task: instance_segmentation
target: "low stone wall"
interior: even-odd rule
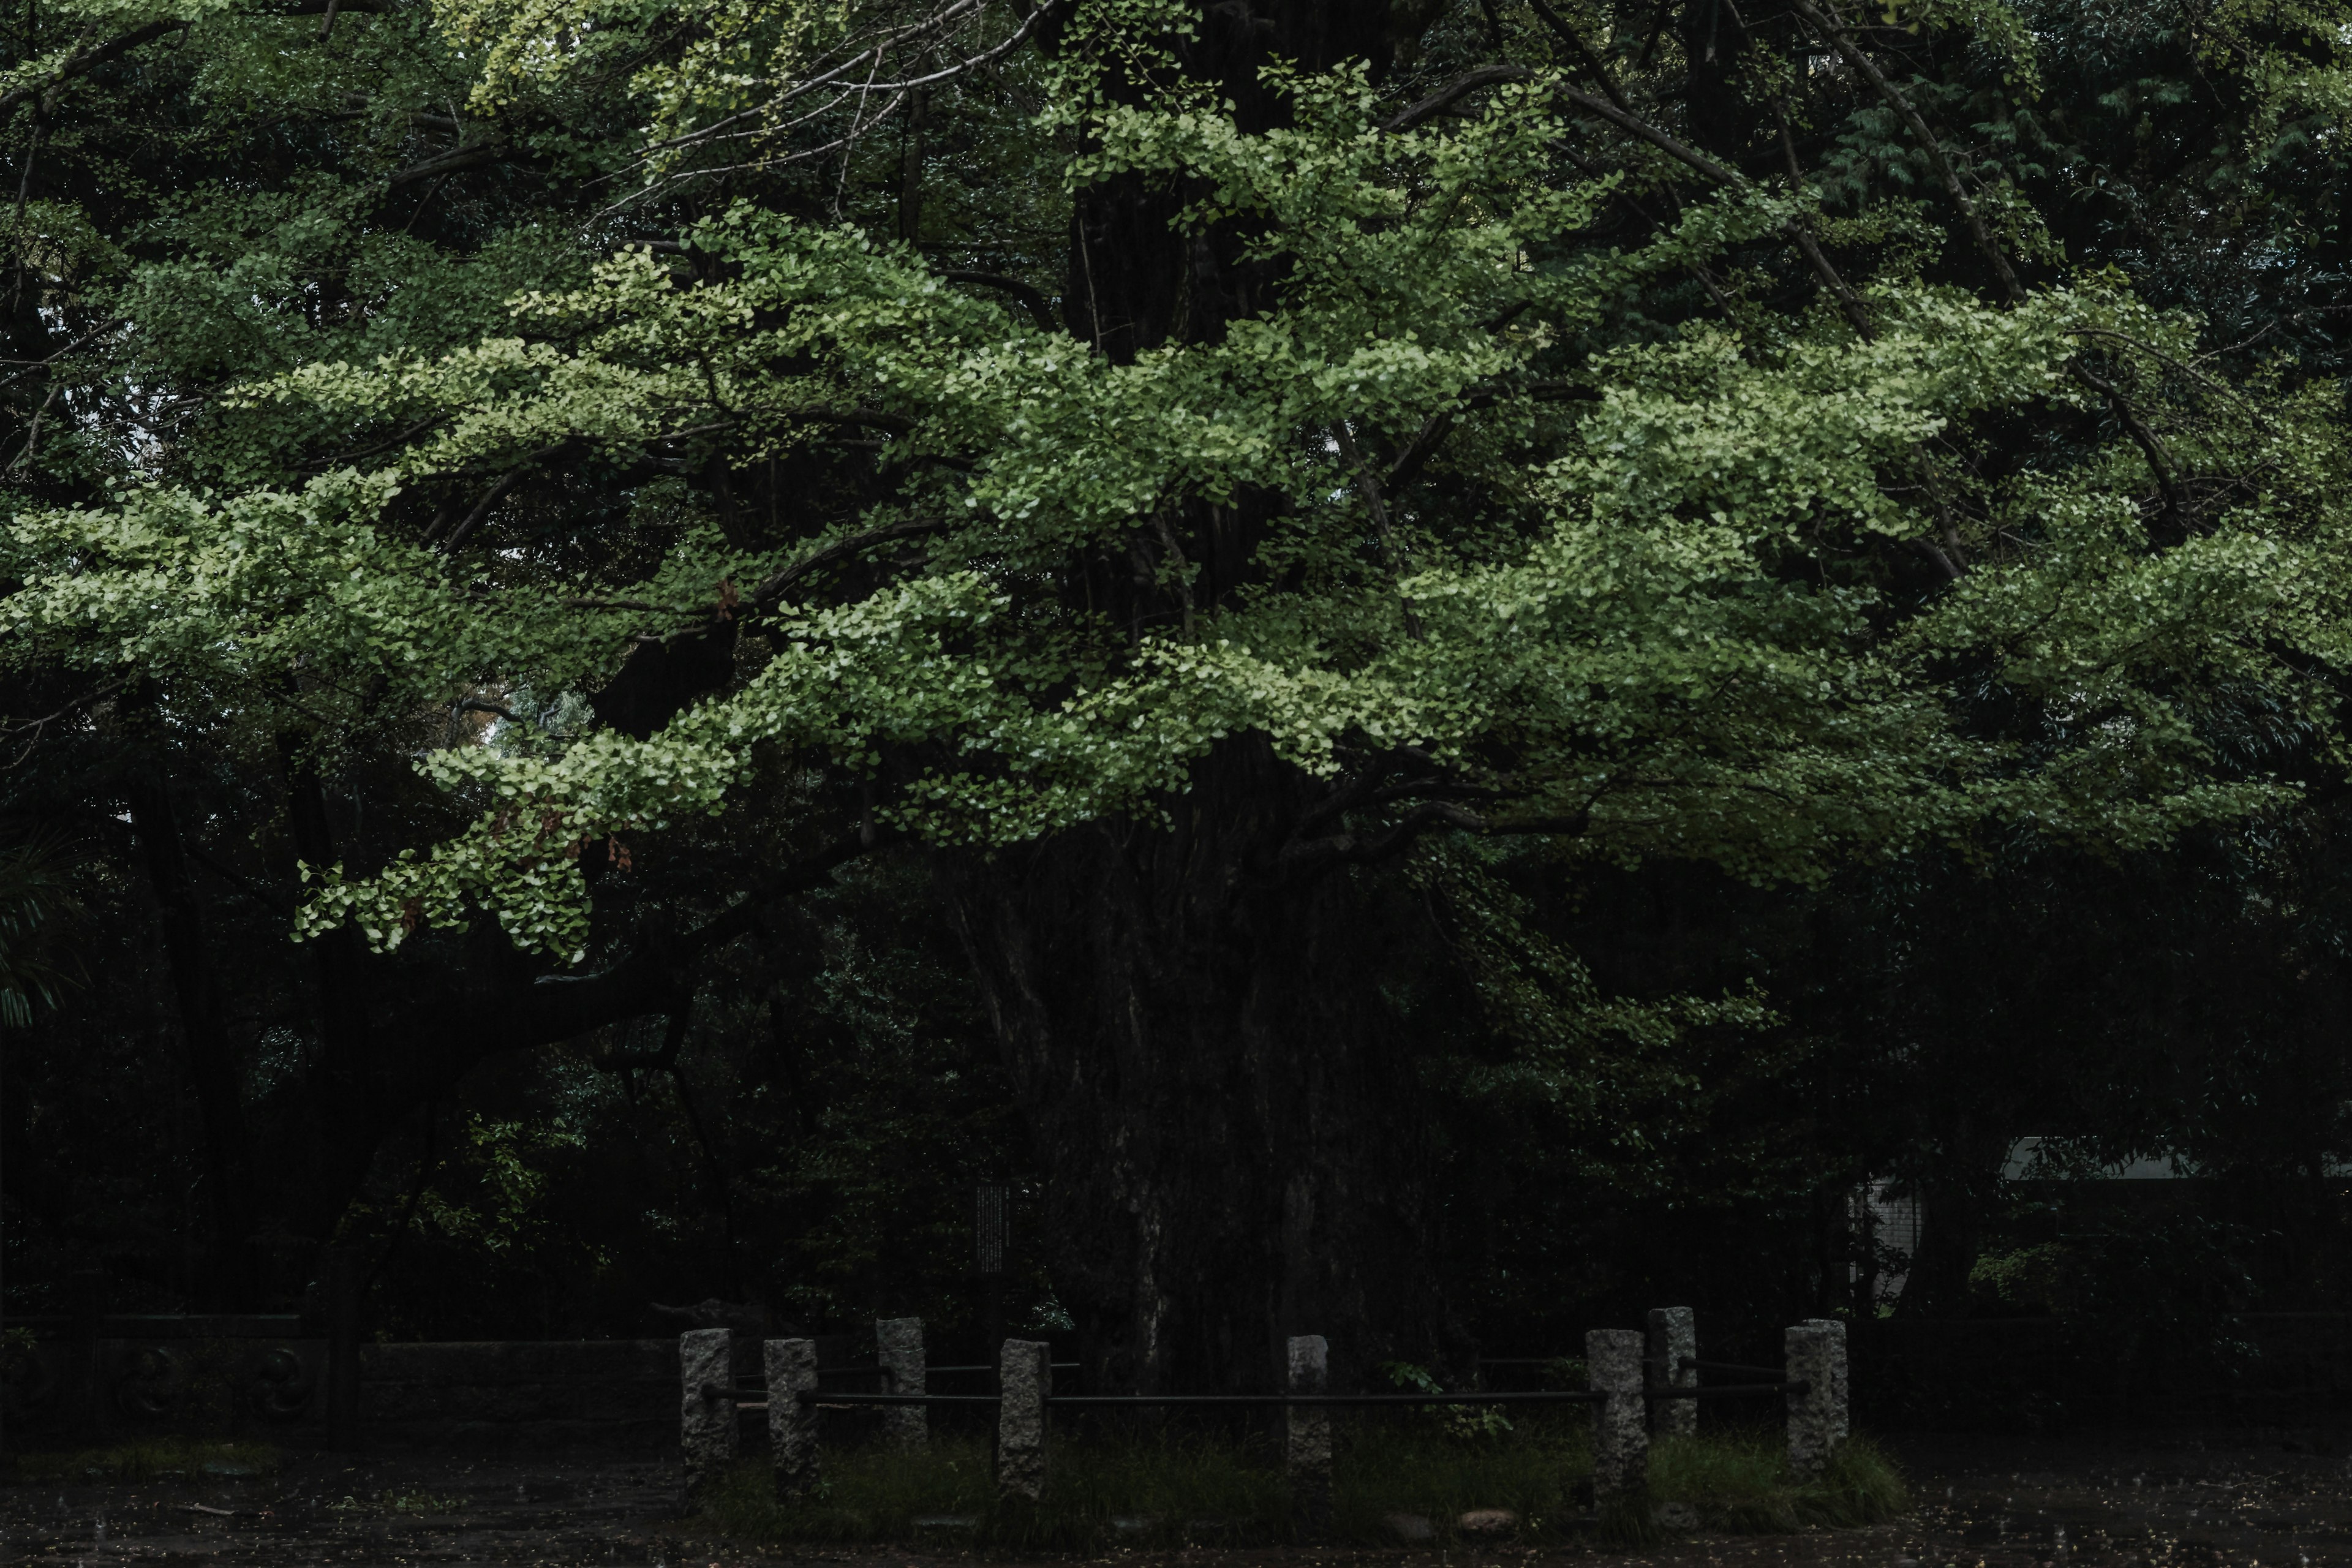
[[[636,1341],[433,1342],[362,1345],[360,1356],[360,1433],[367,1447],[453,1446],[469,1448],[592,1447],[602,1450],[655,1454],[675,1450],[678,1441],[678,1351],[675,1339]]]
[[[12,1352],[1,1386],[9,1436],[41,1444],[110,1443],[148,1433],[196,1432],[308,1445],[325,1441],[325,1341],[300,1337],[297,1321],[257,1319],[230,1324],[192,1320],[193,1334],[177,1323],[110,1319],[97,1339],[49,1338]],[[362,1447],[581,1448],[640,1456],[675,1453],[678,1440],[678,1363],[676,1339],[362,1344],[359,1356],[359,1440]]]
[[[326,1342],[305,1335],[299,1317],[283,1316],[111,1317],[75,1323],[43,1319],[11,1324],[30,1331],[31,1342],[10,1347],[0,1361],[0,1410],[10,1436],[42,1442],[109,1442],[147,1432],[201,1432],[259,1437],[323,1423]]]

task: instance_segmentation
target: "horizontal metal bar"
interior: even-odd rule
[[[974,1405],[997,1405],[1002,1403],[996,1395],[956,1395],[841,1393],[803,1390],[796,1396],[801,1405],[914,1406]]]
[[[998,1370],[993,1364],[929,1366],[927,1371],[931,1373],[992,1373]],[[1081,1364],[1076,1363],[1050,1363],[1053,1370],[1077,1370]]]
[[[1608,1396],[1592,1391],[1518,1391],[1492,1393],[1339,1394],[1254,1394],[1048,1396],[1048,1405],[1095,1406],[1305,1406],[1317,1407],[1570,1403],[1599,1403]]]
[[[1682,1370],[1713,1371],[1735,1374],[1772,1378],[1785,1376],[1785,1368],[1713,1361],[1686,1356],[1680,1358],[1679,1365]]]
[[[1810,1384],[1801,1380],[1794,1382],[1777,1382],[1766,1384],[1699,1385],[1675,1387],[1653,1387],[1645,1391],[1649,1397],[1654,1399],[1696,1399],[1732,1396],[1750,1396],[1784,1394],[1801,1396],[1810,1392]]]
[[[886,1366],[861,1366],[857,1367],[819,1367],[815,1373],[821,1378],[836,1375],[880,1375],[895,1384],[897,1379],[895,1370]],[[739,1392],[760,1392],[766,1388],[765,1375],[748,1375],[736,1378],[735,1385]]]
[[[1609,1396],[1592,1390],[1444,1394],[1136,1395],[1057,1395],[1046,1397],[1047,1405],[1098,1407],[1248,1406],[1305,1406],[1318,1407],[1527,1404],[1584,1404],[1602,1402]],[[841,1394],[805,1390],[797,1397],[803,1405],[908,1406],[1002,1404],[995,1395],[935,1395]]]

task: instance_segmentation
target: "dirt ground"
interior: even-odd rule
[[[1090,1561],[1130,1568],[1532,1568],[1573,1557],[1579,1568],[2352,1568],[2352,1445],[2340,1435],[2274,1432],[2084,1434],[2049,1439],[1921,1437],[1892,1442],[1912,1480],[1916,1511],[1886,1527],[1778,1537],[1689,1536],[1646,1553],[1488,1546],[1444,1553],[1405,1549],[1132,1552]],[[973,1560],[953,1551],[816,1548],[764,1555],[706,1537],[676,1515],[677,1471],[662,1464],[543,1458],[322,1456],[298,1458],[276,1476],[142,1485],[0,1487],[0,1563],[144,1564],[550,1565],[656,1564],[663,1568],[745,1568],[784,1563],[863,1568],[959,1568]]]

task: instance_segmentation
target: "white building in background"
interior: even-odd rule
[[[2191,1177],[2197,1173],[2184,1165],[2177,1156],[2146,1157],[2126,1163],[2099,1167],[2094,1174],[2061,1169],[2037,1175],[2032,1167],[2046,1140],[2041,1137],[2023,1137],[2013,1142],[2000,1175],[2004,1181],[2032,1179],[2074,1180],[2168,1180]]]
[[[1885,1179],[1872,1181],[1856,1189],[1849,1200],[1850,1223],[1856,1236],[1871,1243],[1874,1257],[1884,1258],[1890,1250],[1906,1259],[1916,1251],[1920,1230],[1920,1205],[1916,1197],[1891,1195],[1895,1184]],[[1891,1305],[1899,1296],[1907,1279],[1907,1268],[1890,1263],[1877,1271],[1875,1296],[1880,1306]],[[1849,1263],[1849,1285],[1859,1284],[1862,1266],[1859,1262]]]
[[[1916,1197],[1895,1194],[1895,1182],[1879,1178],[1856,1188],[1848,1199],[1849,1222],[1855,1235],[1871,1242],[1881,1259],[1892,1252],[1906,1259],[1916,1252],[1921,1232],[1921,1206]],[[2098,1168],[2089,1173],[2055,1168],[2039,1173],[2034,1167],[2046,1139],[2032,1135],[2017,1140],[2010,1149],[2000,1173],[2002,1181],[2047,1180],[2144,1181],[2186,1179],[2197,1174],[2176,1156],[2147,1157]],[[1878,1274],[1875,1296],[1880,1306],[1890,1306],[1902,1294],[1908,1272],[1898,1263],[1888,1263]],[[1849,1265],[1849,1284],[1858,1284],[1863,1265],[1857,1261]]]

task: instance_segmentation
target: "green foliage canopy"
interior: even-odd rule
[[[2144,304],[2116,269],[2058,266],[2018,298],[1990,304],[1906,243],[1864,246],[1852,310],[1771,308],[1754,289],[1673,326],[1642,308],[1663,287],[1823,217],[1822,186],[1720,182],[1630,248],[1594,239],[1603,209],[1696,156],[1655,134],[1598,167],[1591,102],[1555,69],[1520,68],[1433,113],[1404,112],[1361,68],[1267,71],[1277,122],[1248,129],[1213,90],[1150,68],[1196,23],[1183,9],[1088,0],[1064,16],[1050,57],[1013,53],[1035,16],[986,36],[1038,107],[1013,130],[1073,192],[1112,179],[1181,193],[1179,229],[1235,233],[1281,287],[1225,330],[1116,357],[941,278],[919,247],[750,193],[683,214],[664,248],[615,238],[611,204],[510,212],[467,248],[390,233],[347,176],[252,192],[231,177],[158,206],[134,262],[62,211],[86,269],[51,287],[103,314],[82,396],[94,416],[42,458],[87,492],[68,505],[19,501],[6,540],[8,655],[245,713],[255,738],[298,725],[324,753],[381,742],[389,720],[488,694],[593,689],[636,647],[747,625],[738,679],[646,735],[509,723],[415,757],[471,825],[364,875],[320,865],[303,931],[354,921],[378,948],[487,910],[523,945],[578,962],[591,942],[583,847],[668,829],[759,786],[764,755],[865,784],[865,821],[938,844],[1002,846],[1108,815],[1180,812],[1190,770],[1225,736],[1260,734],[1300,773],[1338,781],[1372,758],[1402,759],[1408,783],[1358,805],[1360,844],[1439,830],[1540,835],[1614,858],[1702,857],[1756,879],[1813,878],[1842,858],[1961,840],[1988,821],[2121,847],[2279,802],[2293,790],[2221,754],[2251,707],[2331,738],[2342,640],[2345,468],[2335,394],[2275,373],[2234,388],[2197,369],[2198,321]],[[796,158],[789,114],[829,47],[874,16],[730,3],[672,10],[541,3],[384,14],[354,53],[292,61],[276,23],[159,13],[207,47],[196,94],[305,94],[367,67],[549,157],[561,142],[596,194],[660,189],[719,126],[745,124],[778,167]],[[625,516],[622,542],[583,559],[500,537],[499,501],[530,475],[562,467]],[[2095,426],[2109,406],[2074,370],[2090,355],[2167,426],[2165,464],[2231,478],[2184,519],[2151,502],[2150,453],[2125,436],[2034,441],[2037,423]],[[747,523],[713,489],[713,472],[786,468],[848,444],[868,467],[856,490]],[[1176,524],[1251,502],[1271,517],[1242,581],[1209,596]],[[2274,47],[2229,56],[2273,120],[2326,98],[2326,71],[2285,69]],[[1076,562],[1133,557],[1170,608],[1128,617],[1089,603]],[[2005,47],[2017,91],[2032,89],[2030,28],[1990,3],[1915,16]],[[2049,255],[2032,205],[1998,177],[1966,213]],[[1896,201],[1842,221],[1887,235],[1923,214]],[[633,119],[582,107],[625,77]],[[55,49],[8,79],[62,82]]]

